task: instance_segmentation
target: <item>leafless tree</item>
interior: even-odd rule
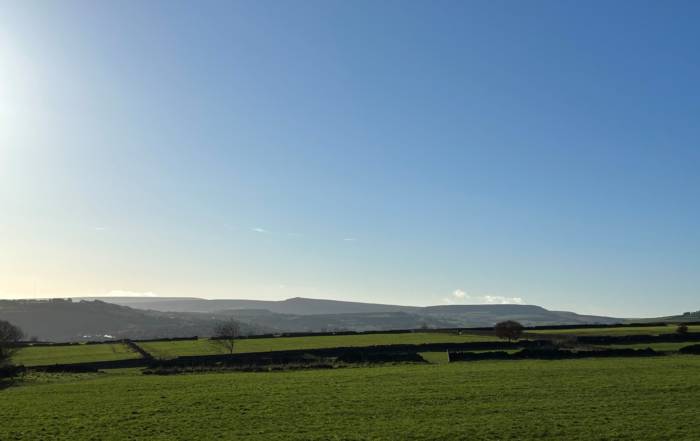
[[[214,342],[226,350],[229,354],[233,354],[234,351],[235,341],[240,335],[240,326],[235,320],[231,319],[220,323],[215,327],[214,334],[212,341]]]
[[[24,334],[20,328],[6,321],[0,320],[0,365],[2,365],[9,362],[11,358],[18,349],[17,343],[23,338]]]
[[[496,336],[502,339],[508,339],[509,342],[513,340],[517,340],[522,335],[524,327],[520,323],[516,321],[509,320],[507,321],[500,322],[495,325],[494,329]]]

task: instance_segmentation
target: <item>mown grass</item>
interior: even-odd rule
[[[612,327],[590,328],[561,329],[545,330],[528,330],[526,334],[554,334],[602,336],[607,335],[615,336],[626,335],[655,335],[675,333],[677,329],[677,325],[667,325],[665,326],[635,327]],[[700,325],[688,325],[688,332],[700,332]]]
[[[121,343],[111,343],[107,344],[97,344],[87,345],[83,344],[66,346],[33,346],[22,348],[18,352],[13,358],[13,363],[28,366],[36,366],[58,364],[85,363],[86,362],[120,360],[125,359],[139,358],[141,355],[133,351],[128,347]]]
[[[328,336],[294,337],[263,338],[257,339],[240,339],[235,344],[235,353],[263,352],[284,350],[368,346],[377,345],[467,342],[488,341],[498,340],[492,335],[463,334],[432,332],[417,332],[415,333],[346,335]],[[215,342],[207,339],[197,340],[165,341],[138,343],[141,347],[157,358],[173,358],[178,356],[221,354],[227,352]]]
[[[418,353],[426,362],[434,364],[444,364],[449,363],[449,357],[447,351],[432,351],[428,352],[424,352]]]
[[[697,401],[700,396],[700,356],[671,356],[658,358],[562,360],[556,361],[491,361],[455,363],[444,365],[400,365],[380,367],[270,373],[226,373],[170,376],[106,375],[70,382],[35,384],[0,390],[1,440],[8,440],[229,440],[542,440],[594,441],[613,440],[700,440],[700,427],[697,423]]]

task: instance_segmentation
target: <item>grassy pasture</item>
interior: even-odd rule
[[[491,341],[498,340],[494,337],[487,335],[467,334],[459,335],[451,333],[427,332],[417,332],[415,333],[347,335],[300,337],[288,337],[249,339],[242,339],[236,342],[235,353],[261,352],[300,349],[309,349],[399,344],[452,343]],[[173,358],[177,356],[202,355],[208,355],[226,353],[223,349],[214,342],[206,339],[192,340],[149,342],[139,343],[140,346],[157,358]]]
[[[127,373],[98,375],[58,382],[41,382],[0,390],[0,415],[4,415],[0,431],[1,440],[112,440],[133,439],[166,440],[422,440],[597,440],[700,440],[700,427],[697,423],[697,400],[700,395],[700,356],[671,356],[657,358],[560,360],[556,361],[490,361],[429,365],[398,365],[381,367],[266,373],[218,373],[158,377]]]
[[[121,343],[109,343],[107,344],[97,344],[87,345],[83,344],[66,346],[31,346],[20,349],[13,359],[14,364],[22,364],[26,366],[35,366],[57,364],[84,363],[86,362],[107,361],[139,358],[141,355],[133,351],[128,347]]]
[[[676,333],[677,325],[667,325],[665,326],[635,327],[616,327],[586,328],[564,329],[542,330],[529,330],[525,332],[528,334],[564,335],[595,336],[601,336],[640,335],[644,334],[651,335],[656,335],[672,333]],[[689,332],[700,332],[700,325],[688,325]]]
[[[415,333],[288,337],[252,339],[241,339],[236,344],[236,353],[260,352],[299,349],[312,349],[345,346],[365,346],[398,344],[453,343],[488,341],[496,341],[496,337],[486,334],[459,334],[443,332],[415,332]],[[16,356],[14,362],[27,366],[104,361],[138,358],[140,356],[121,343],[112,344],[57,346],[41,346],[22,348]],[[226,352],[218,345],[207,339],[193,340],[167,341],[138,343],[146,350],[158,358],[173,358],[178,356],[222,354]],[[600,335],[653,334],[673,333],[676,329],[675,324],[666,326],[618,328],[581,328],[575,329],[530,331],[524,336],[528,338],[545,338],[549,335]],[[692,343],[650,343],[618,346],[637,349],[649,347],[664,351],[673,351]],[[691,332],[700,332],[700,325],[693,325],[688,327]]]

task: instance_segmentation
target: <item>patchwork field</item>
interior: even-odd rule
[[[495,337],[490,335],[468,334],[458,335],[454,333],[430,332],[416,332],[414,333],[346,335],[324,336],[294,337],[263,338],[257,339],[242,339],[236,342],[235,353],[261,352],[298,349],[311,349],[341,347],[352,347],[399,344],[446,343],[455,343],[489,341],[499,340]],[[165,341],[139,343],[140,346],[157,358],[173,358],[177,356],[196,355],[209,355],[226,353],[223,349],[213,341],[206,339],[193,340]]]
[[[448,332],[409,332],[401,333],[320,336],[262,338],[258,339],[241,339],[236,342],[235,353],[246,353],[301,349],[312,349],[342,347],[356,347],[399,344],[454,343],[497,341],[496,337],[487,333],[464,333],[460,335]],[[44,346],[28,347],[21,349],[15,358],[15,363],[30,366],[106,361],[139,358],[138,354],[122,343],[111,343],[107,344],[59,346]],[[194,340],[160,341],[138,343],[141,347],[157,358],[168,359],[182,356],[223,354],[227,351],[214,341],[207,339]],[[667,326],[616,328],[583,328],[560,330],[544,330],[528,331],[523,338],[546,338],[553,335],[573,335],[588,336],[609,335],[614,336],[640,334],[656,335],[675,332],[676,326]],[[641,349],[649,347],[661,351],[675,351],[693,342],[676,342],[672,343],[649,343],[611,345],[607,348],[626,348]],[[700,332],[700,325],[693,325],[688,327],[690,332]]]
[[[0,391],[0,414],[4,416],[0,431],[1,440],[111,440],[134,439],[163,440],[221,439],[272,440],[409,440],[413,439],[526,440],[700,440],[700,427],[697,423],[697,403],[700,396],[700,356],[671,356],[655,358],[562,360],[558,361],[491,361],[434,365],[398,365],[381,367],[265,373],[225,373],[166,376],[145,376],[137,371],[70,377],[56,381],[39,381]]]
[[[57,364],[66,364],[117,360],[139,358],[141,355],[133,351],[127,346],[121,343],[114,343],[112,344],[99,344],[85,345],[85,344],[65,346],[43,346],[27,347],[20,349],[12,361],[17,364],[21,364],[27,366],[33,366]]]

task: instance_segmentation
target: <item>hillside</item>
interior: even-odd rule
[[[494,320],[507,319],[518,319],[528,323],[539,324],[617,323],[622,319],[608,317],[580,315],[572,312],[560,311],[550,311],[539,306],[529,305],[496,304],[478,305],[444,305],[421,307],[303,298],[297,297],[279,301],[267,301],[223,299],[176,298],[172,297],[164,298],[104,297],[99,299],[103,301],[139,309],[147,309],[165,312],[203,312],[214,313],[226,310],[234,311],[241,310],[256,310],[279,314],[302,315],[372,314],[383,313],[404,313],[422,316],[441,317],[470,326],[492,325]]]
[[[493,305],[445,305],[421,307],[339,301],[322,299],[294,298],[278,301],[232,300],[212,300],[192,298],[120,298],[106,297],[104,301],[140,309],[149,309],[164,312],[186,312],[227,313],[282,330],[302,330],[341,329],[363,330],[409,328],[425,325],[433,327],[470,327],[491,326],[498,321],[510,319],[519,321],[527,325],[580,324],[606,324],[623,322],[623,319],[599,316],[591,316],[562,311],[551,311],[539,306],[499,304]]]
[[[298,297],[279,301],[269,301],[229,299],[213,299],[165,297],[161,298],[147,297],[102,297],[100,298],[85,298],[89,300],[101,300],[107,302],[140,309],[148,309],[166,312],[195,312],[208,313],[226,310],[265,310],[273,313],[301,315],[364,313],[409,312],[416,312],[422,308],[416,307],[366,303],[302,298]]]
[[[59,299],[41,301],[33,300],[0,300],[0,320],[6,320],[21,327],[28,336],[48,341],[76,341],[130,338],[141,338],[180,337],[198,335],[210,335],[215,322],[211,316],[196,314],[175,314],[141,310],[99,301],[74,301]],[[267,329],[244,325],[241,332],[250,333],[265,332]]]
[[[635,321],[640,322],[666,322],[683,323],[700,322],[700,310],[692,312],[687,312],[678,315],[661,317],[657,318],[653,318],[635,319]]]
[[[241,323],[243,334],[295,332],[352,331],[377,331],[397,329],[472,327],[487,327],[503,320],[517,320],[527,326],[566,324],[609,324],[624,321],[616,318],[580,315],[570,312],[551,311],[535,305],[449,305],[425,307],[415,307],[296,298],[278,302],[238,300],[220,300],[161,298],[105,298],[101,300],[77,299],[73,301],[64,299],[0,301],[0,319],[17,324],[30,336],[52,341],[76,341],[124,338],[142,339],[167,337],[210,336],[216,323],[232,316]]]

